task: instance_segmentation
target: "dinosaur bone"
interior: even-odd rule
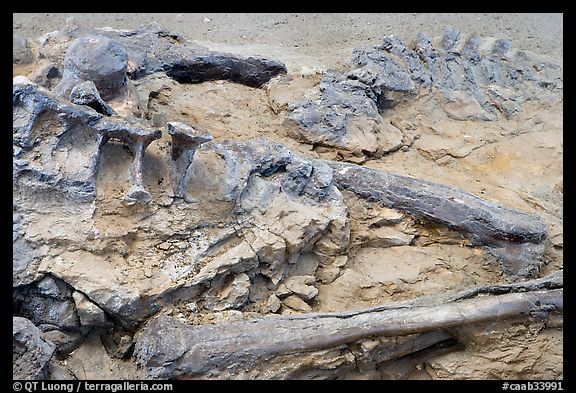
[[[102,146],[110,139],[117,139],[128,145],[134,155],[131,168],[131,187],[125,197],[126,203],[148,202],[150,197],[143,184],[142,162],[144,151],[151,142],[161,137],[161,131],[150,129],[134,120],[129,120],[115,116],[111,117],[104,116],[88,107],[73,104],[55,97],[49,92],[30,83],[17,79],[13,86],[13,105],[14,121],[13,132],[14,144],[19,147],[15,168],[14,179],[21,172],[33,173],[37,180],[59,186],[76,197],[89,200],[95,198],[95,181]],[[38,128],[43,126],[40,119],[47,113],[54,113],[61,129],[53,128],[47,136],[36,135]],[[59,162],[53,158],[55,151],[65,149],[82,151],[78,158],[84,162],[66,160]],[[26,158],[37,153],[43,158],[34,162]]]
[[[392,303],[374,308],[337,313],[313,313],[284,316],[270,316],[230,323],[211,325],[187,325],[170,316],[162,315],[150,321],[139,334],[135,350],[137,360],[150,378],[185,377],[208,374],[220,370],[238,370],[288,354],[311,352],[353,343],[370,337],[399,336],[457,328],[477,323],[502,321],[513,319],[547,318],[550,312],[563,312],[563,296],[562,283],[552,276],[549,285],[552,289],[540,290],[544,285],[541,279],[538,283],[527,281],[521,285],[511,286],[503,294],[462,299],[457,294],[450,299],[446,296],[419,298],[411,301]]]
[[[478,245],[487,245],[493,248],[502,259],[506,273],[521,276],[530,276],[537,272],[538,260],[544,250],[543,242],[547,235],[547,225],[537,216],[506,208],[455,188],[440,184],[398,175],[353,164],[340,163],[332,161],[325,161],[334,170],[333,175],[335,182],[340,189],[346,189],[368,200],[379,203],[387,207],[402,210],[417,218],[443,225],[462,233]]]
[[[395,131],[386,126],[383,111],[399,102],[413,100],[420,94],[437,93],[429,96],[439,99],[441,106],[448,116],[457,120],[495,120],[502,116],[509,118],[522,111],[522,104],[527,101],[546,100],[562,98],[563,86],[562,66],[534,53],[513,48],[510,40],[502,39],[483,38],[474,34],[467,38],[453,28],[447,27],[439,43],[435,44],[432,38],[423,33],[419,34],[415,43],[410,46],[394,35],[385,36],[381,45],[369,48],[357,49],[353,52],[350,70],[342,73],[332,70],[327,71],[319,85],[306,94],[304,98],[289,104],[287,119],[296,126],[290,135],[303,142],[315,145],[333,147],[357,154],[362,153],[377,156],[394,149],[395,145],[387,146]],[[461,112],[450,110],[464,105],[469,110]]]
[[[95,29],[83,28],[70,23],[61,31],[57,35],[59,40],[47,40],[40,51],[44,57],[52,58],[54,62],[58,62],[59,45],[67,40],[81,39],[86,36],[99,36],[114,40],[124,48],[127,55],[127,71],[130,79],[138,79],[156,72],[164,72],[169,76],[181,83],[197,83],[206,81],[223,79],[254,87],[260,87],[274,77],[287,72],[286,66],[281,62],[257,56],[244,57],[228,53],[216,52],[195,44],[178,35],[165,30],[156,23],[145,25],[133,30],[118,30],[107,28]],[[124,60],[124,54],[117,59]],[[57,49],[55,55],[53,47]]]
[[[62,79],[59,85],[55,87],[54,94],[60,97],[68,97],[74,86],[87,81],[93,82],[104,100],[109,100],[126,94],[128,80],[127,76],[128,56],[124,48],[116,41],[100,35],[91,35],[78,38],[72,42],[66,54]]]
[[[172,139],[172,148],[171,152],[172,166],[172,182],[175,195],[179,197],[183,197],[185,184],[184,185],[185,174],[193,159],[196,149],[202,144],[214,139],[208,132],[199,130],[186,124],[177,122],[167,122],[168,132]]]

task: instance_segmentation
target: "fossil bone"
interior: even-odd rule
[[[542,280],[535,283],[528,281],[520,285],[499,288],[502,294],[471,298],[470,292],[450,297],[445,295],[389,304],[375,308],[337,313],[311,313],[298,315],[266,317],[225,324],[188,326],[172,317],[162,315],[150,321],[140,334],[136,346],[137,359],[149,378],[160,378],[198,375],[224,369],[231,370],[252,366],[281,355],[309,352],[352,343],[364,338],[384,336],[403,336],[465,326],[472,324],[491,321],[501,321],[513,318],[546,318],[550,313],[563,311],[563,291],[557,277],[553,276],[550,281]],[[551,289],[539,290],[547,285]]]

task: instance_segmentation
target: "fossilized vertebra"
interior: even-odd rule
[[[501,113],[507,118],[521,111],[523,102],[562,96],[562,67],[541,56],[512,48],[509,40],[496,40],[472,35],[466,41],[455,28],[448,27],[437,46],[427,34],[421,33],[412,47],[407,45],[395,36],[385,36],[381,45],[372,48],[355,50],[351,63],[351,70],[342,74],[335,71],[326,72],[319,86],[311,91],[309,97],[289,104],[287,120],[294,125],[290,134],[301,142],[344,149],[357,155],[366,154],[376,157],[399,147],[398,129],[387,127],[381,112],[401,101],[414,99],[422,95],[432,93],[436,95],[441,106],[447,115],[457,120],[496,120]],[[466,107],[465,111],[456,109]]]

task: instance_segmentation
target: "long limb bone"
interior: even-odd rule
[[[339,313],[314,313],[275,317],[266,317],[227,324],[188,326],[171,317],[161,315],[150,322],[140,334],[136,348],[138,363],[143,366],[148,376],[159,378],[198,375],[217,370],[240,368],[288,354],[309,352],[352,343],[370,337],[407,335],[460,327],[471,324],[493,321],[503,321],[513,318],[526,318],[547,316],[552,311],[563,312],[563,292],[562,288],[546,290],[529,290],[535,287],[531,281],[508,289],[512,292],[493,296],[486,296],[446,302],[446,296],[390,304],[376,308]]]

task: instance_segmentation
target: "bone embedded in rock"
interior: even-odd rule
[[[494,296],[484,296],[444,303],[445,298],[427,299],[428,305],[417,305],[417,301],[391,304],[371,309],[353,311],[342,313],[309,313],[302,315],[289,315],[278,317],[266,317],[227,324],[188,326],[167,316],[161,316],[150,321],[139,336],[136,346],[136,355],[139,363],[150,378],[164,378],[168,376],[191,376],[209,372],[216,373],[220,370],[232,370],[245,367],[247,361],[255,368],[260,362],[287,354],[311,352],[353,342],[364,338],[380,336],[403,336],[449,328],[456,328],[480,322],[503,321],[512,318],[530,318],[535,315],[545,319],[553,312],[563,312],[562,289],[507,293]],[[286,304],[286,300],[302,299],[292,296],[284,300],[285,305],[298,310],[297,304]],[[169,349],[160,357],[156,356],[161,352],[151,349],[159,347]],[[178,331],[177,337],[169,333]],[[179,359],[168,363],[166,359]]]
[[[77,39],[72,42],[66,54],[64,71],[62,80],[54,91],[57,96],[67,97],[76,85],[86,81],[93,81],[105,101],[125,94],[128,80],[127,76],[128,56],[122,45],[116,41],[105,36],[89,35]]]
[[[214,140],[211,134],[197,126],[194,127],[180,122],[168,122],[167,125],[168,132],[172,139],[172,149],[171,153],[172,163],[172,182],[175,195],[181,197],[185,194],[184,186],[185,188],[184,180],[186,172],[192,162],[196,149],[202,144]]]

